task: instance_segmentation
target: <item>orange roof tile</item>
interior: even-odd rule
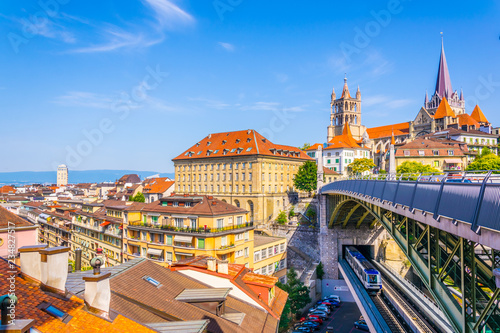
[[[400,123],[396,124],[377,127],[370,128],[366,129],[370,139],[375,139],[387,137],[391,137],[394,132],[394,136],[408,135],[409,131],[409,122]]]
[[[469,115],[465,113],[457,116],[459,125],[460,127],[465,125],[470,126],[474,125],[477,128],[481,127],[480,126],[480,124],[474,118]]]
[[[434,115],[435,120],[436,119],[441,119],[445,117],[451,117],[455,118],[456,116],[452,109],[451,108],[445,97],[444,96],[438,107]]]
[[[357,141],[353,138],[350,130],[350,126],[347,124],[345,124],[343,129],[343,133],[341,135],[333,137],[329,142],[328,148],[324,148],[326,149],[347,148],[352,148],[363,149],[358,145]]]
[[[323,145],[319,143],[317,143],[313,144],[310,148],[304,150],[307,151],[316,151],[320,145],[321,146]]]
[[[476,105],[471,115],[471,117],[480,123],[489,123],[487,119],[481,110],[478,105]]]
[[[83,309],[84,305],[83,301],[75,296],[68,299],[57,297],[50,293],[42,291],[39,287],[31,283],[15,274],[15,293],[18,298],[18,302],[16,306],[16,319],[31,319],[35,320],[34,327],[43,333],[62,332],[105,332],[109,333],[116,332],[155,332],[146,327],[119,314],[113,321],[108,321],[88,312]],[[9,293],[10,283],[8,279],[11,275],[10,271],[15,271],[19,273],[19,269],[10,267],[4,259],[0,259],[0,294],[3,295]],[[72,317],[67,324],[60,320],[50,315],[37,307],[42,301],[46,301],[64,312],[68,313]]]
[[[167,177],[157,177],[159,178],[154,178],[148,179],[144,181],[144,185],[143,192],[146,193],[163,193],[167,191],[170,187],[174,185],[174,181]]]
[[[0,187],[0,192],[1,194],[16,193],[16,189],[14,187],[7,185]]]
[[[173,161],[180,160],[220,157],[225,156],[229,157],[240,156],[258,155],[279,156],[289,158],[305,160],[313,160],[307,154],[296,147],[275,144],[271,142],[256,131],[251,129],[239,131],[209,134],[209,135],[178,156],[173,159]]]

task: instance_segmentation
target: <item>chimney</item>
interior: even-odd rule
[[[207,270],[215,272],[216,270],[216,259],[212,257],[208,257],[210,258],[207,258]]]
[[[39,251],[41,258],[41,286],[42,290],[63,294],[65,294],[66,290],[65,286],[68,273],[68,260],[70,247],[67,247],[60,246],[51,248],[43,249]]]
[[[85,289],[84,296],[85,304],[89,312],[93,313],[104,318],[109,319],[109,312],[111,295],[109,278],[112,274],[109,272],[105,274],[100,272],[100,266],[104,263],[104,259],[100,256],[102,253],[102,249],[97,249],[97,256],[91,260],[90,264],[93,268],[93,275],[89,276],[84,276],[83,279],[85,282]]]
[[[25,246],[18,249],[19,254],[20,252],[20,256],[21,276],[25,279],[33,281],[31,282],[41,283],[41,255],[38,251],[45,249],[47,246],[47,244],[41,244],[39,245]]]
[[[81,271],[81,262],[82,250],[81,248],[77,248],[75,251],[75,272],[77,272]]]
[[[218,266],[218,273],[228,275],[228,260],[220,260]]]
[[[21,319],[15,318],[14,314],[16,305],[18,303],[18,299],[15,295],[11,294],[7,294],[0,297],[0,309],[1,313],[0,332],[12,332],[27,333],[31,331],[30,328],[35,324],[35,320],[31,319]]]

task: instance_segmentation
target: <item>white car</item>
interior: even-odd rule
[[[325,299],[332,299],[340,303],[340,297],[337,295],[329,295],[329,296],[322,298]]]

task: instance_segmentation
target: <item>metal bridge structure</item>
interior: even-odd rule
[[[345,228],[347,224],[354,224],[356,228],[368,224],[371,229],[381,225],[400,247],[432,296],[443,312],[456,332],[500,332],[500,174],[489,171],[485,173],[471,173],[370,176],[340,180],[323,186],[320,191],[320,227],[325,228]]]

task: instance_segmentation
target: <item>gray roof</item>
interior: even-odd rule
[[[192,302],[203,302],[218,301],[222,301],[226,299],[229,293],[232,288],[208,288],[206,289],[185,289],[175,298],[177,301]]]
[[[88,271],[79,272],[73,273],[69,273],[66,283],[66,289],[73,294],[78,296],[83,294],[85,287],[85,282],[83,279],[84,276],[92,276],[94,271],[90,270]],[[144,258],[135,258],[119,265],[109,267],[101,268],[101,273],[105,274],[111,271],[111,278],[142,262],[148,259]]]
[[[164,323],[150,323],[145,325],[159,332],[178,332],[195,333],[204,332],[210,320],[194,320],[192,321],[180,321]]]
[[[254,247],[256,247],[264,245],[278,241],[281,241],[287,238],[283,237],[273,237],[269,236],[257,235],[254,234]]]

